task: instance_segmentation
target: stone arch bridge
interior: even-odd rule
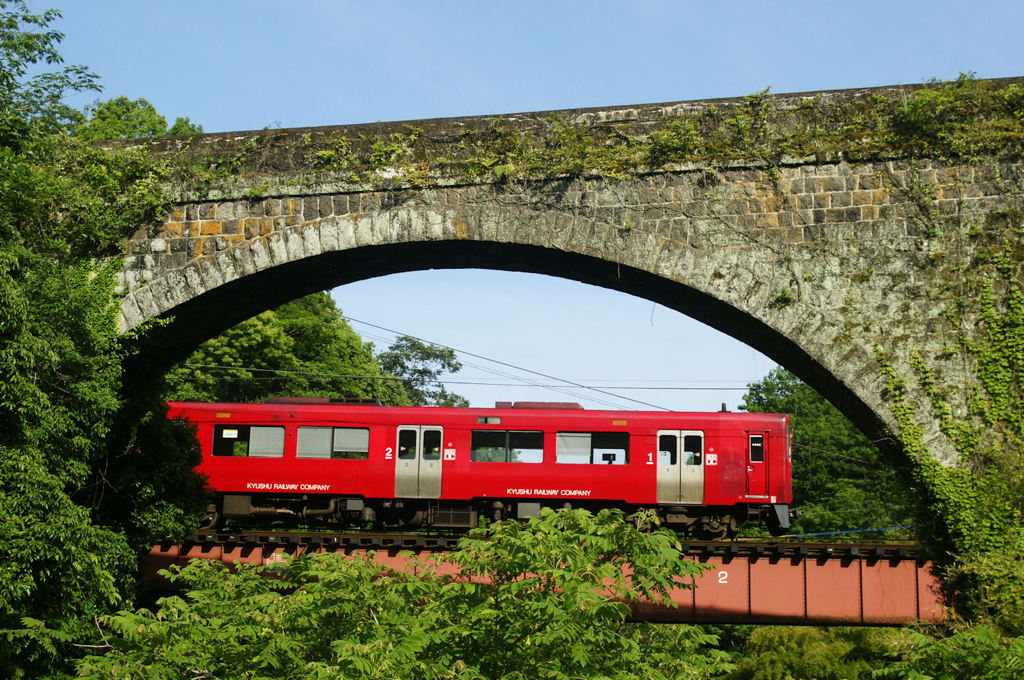
[[[973,368],[955,352],[959,330],[948,321],[955,272],[975,257],[968,232],[980,217],[1002,209],[1020,183],[1020,165],[996,161],[960,165],[882,157],[858,160],[844,153],[707,163],[680,163],[628,173],[567,167],[517,179],[505,157],[480,161],[486,173],[459,172],[454,162],[437,171],[430,159],[454,157],[500,127],[542,139],[582,128],[641,135],[681,115],[708,109],[708,101],[666,104],[358,126],[213,134],[187,140],[171,138],[150,141],[153,152],[178,153],[213,168],[206,180],[175,187],[175,202],[165,221],[132,235],[127,244],[121,277],[123,330],[163,316],[173,321],[148,334],[148,355],[166,363],[182,358],[200,342],[249,316],[302,295],[360,279],[415,269],[475,267],[551,274],[630,293],[685,313],[758,349],[818,389],[869,434],[878,436],[897,427],[885,397],[880,355],[911,385],[913,355],[929,359],[956,415],[964,413]],[[874,91],[845,91],[776,96],[777,107],[794,107],[805,101],[854,101]],[[925,440],[938,457],[951,462],[955,452],[933,426],[925,425]],[[911,388],[910,402],[926,412],[928,396]],[[743,106],[743,100],[719,100],[718,111]],[[362,172],[351,171],[361,144]]]

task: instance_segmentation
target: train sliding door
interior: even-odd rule
[[[397,433],[395,491],[396,497],[440,498],[441,493],[442,471],[442,428],[430,426],[400,426]]]
[[[767,432],[748,432],[747,463],[747,496],[755,498],[768,498],[768,467],[766,461]]]
[[[658,431],[657,498],[659,503],[702,503],[704,499],[704,474],[703,433],[698,431]]]

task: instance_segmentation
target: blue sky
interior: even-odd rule
[[[1024,2],[864,0],[860,3],[793,0],[770,2],[608,1],[361,1],[176,0],[172,2],[108,0],[29,1],[33,11],[57,5],[65,15],[57,27],[67,34],[62,50],[68,62],[86,64],[102,77],[104,98],[122,95],[148,98],[169,120],[185,115],[209,132],[371,122],[741,96],[768,88],[777,93],[909,83],[973,72],[979,77],[1024,76],[1020,29],[1024,24]],[[670,310],[644,300],[564,280],[510,273],[429,271],[375,279],[335,289],[334,295],[348,316],[555,376],[592,384],[659,388],[643,390],[608,389],[631,399],[679,410],[715,410],[724,402],[734,409],[746,383],[764,375],[774,364],[757,352]],[[509,399],[579,400],[589,407],[641,408],[639,403],[576,390],[576,397],[544,388],[451,384],[478,405]],[[517,381],[477,368],[487,362],[464,356],[467,367],[455,380],[510,383]],[[391,334],[355,322],[355,328],[380,346],[390,343]],[[479,310],[491,307],[501,299],[503,313],[482,323]],[[83,106],[96,98],[91,95],[73,101]],[[546,385],[553,381],[532,375],[531,380]]]

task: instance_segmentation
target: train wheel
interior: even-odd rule
[[[713,516],[708,516],[702,517],[699,523],[697,532],[699,537],[703,540],[721,540],[735,535],[738,528],[735,520],[730,515],[720,516]]]

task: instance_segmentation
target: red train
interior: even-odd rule
[[[646,508],[655,509],[665,523],[709,539],[732,534],[743,520],[761,518],[775,535],[789,528],[789,505],[792,499],[790,440],[787,415],[755,413],[592,411],[567,403],[498,403],[495,408],[388,407],[337,403],[326,399],[279,399],[263,404],[171,403],[169,416],[186,418],[196,425],[204,459],[198,468],[217,495],[216,517],[241,519],[262,516],[371,524],[397,528],[429,527],[462,528],[475,526],[481,516],[496,519],[536,515],[543,506]]]

